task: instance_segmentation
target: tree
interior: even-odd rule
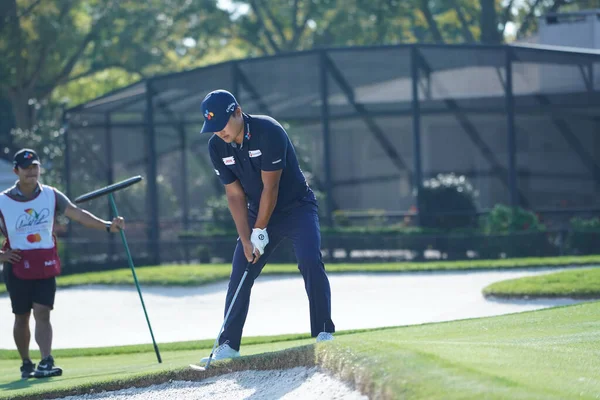
[[[536,25],[536,17],[546,12],[554,12],[567,7],[577,7],[577,0],[410,0],[406,1],[392,0],[268,0],[247,0],[234,2],[240,7],[245,5],[247,10],[236,18],[235,36],[249,48],[252,54],[274,54],[311,48],[356,45],[374,45],[414,42],[453,43],[480,43],[497,44],[504,42],[506,29],[509,24],[516,24],[520,36],[530,33]]]
[[[36,119],[36,106],[47,99],[57,87],[111,68],[115,68],[139,74],[153,73],[158,66],[170,63],[179,54],[185,54],[188,50],[183,43],[184,37],[193,36],[195,41],[192,51],[200,53],[218,41],[229,20],[226,12],[217,8],[214,0],[149,0],[142,2],[130,0],[4,0],[0,17],[0,96],[10,100],[17,128],[32,129]]]

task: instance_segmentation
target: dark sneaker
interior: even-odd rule
[[[37,378],[41,378],[57,376],[62,376],[62,369],[54,365],[54,358],[50,355],[44,359],[38,364],[37,369],[33,373],[33,377]]]
[[[27,379],[31,377],[35,369],[35,364],[32,363],[31,360],[25,360],[20,368],[21,374],[22,379]]]

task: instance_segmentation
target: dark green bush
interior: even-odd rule
[[[597,217],[588,219],[577,217],[570,220],[570,230],[567,237],[566,244],[568,251],[572,254],[595,254],[600,253],[600,218]]]
[[[537,232],[546,230],[545,226],[540,222],[538,216],[534,213],[519,207],[514,208],[501,204],[496,204],[489,214],[481,218],[481,225],[482,231],[486,234],[504,234],[514,232]]]
[[[537,214],[519,207],[513,208],[506,205],[498,204],[485,216],[480,219],[481,230],[484,235],[477,239],[480,257],[489,258],[496,258],[502,254],[507,257],[539,256],[554,255],[558,249],[551,243],[551,239],[546,232],[546,228],[539,220]]]
[[[419,213],[420,225],[426,228],[435,228],[448,231],[459,228],[472,228],[477,226],[476,207],[475,202],[476,192],[473,187],[464,176],[458,176],[454,174],[440,174],[434,178],[425,181],[422,188],[417,195],[417,204]]]

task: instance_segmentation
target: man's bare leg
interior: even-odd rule
[[[29,350],[31,333],[30,332],[29,322],[31,313],[29,312],[25,314],[15,314],[15,321],[13,331],[14,340],[18,351],[22,360],[30,360]]]
[[[52,340],[53,330],[50,321],[50,313],[51,309],[47,306],[35,303],[33,305],[33,311],[35,322],[35,339],[40,349],[41,355],[41,359],[44,359],[51,354]]]

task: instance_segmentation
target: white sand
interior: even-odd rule
[[[205,399],[216,400],[220,399],[237,400],[247,399],[258,400],[266,400],[281,399],[290,400],[323,399],[366,400],[367,398],[347,385],[317,368],[309,368],[299,367],[286,370],[264,371],[248,371],[238,372],[211,378],[198,382],[176,381],[144,388],[132,388],[111,392],[65,397],[64,400],[84,400],[101,399],[124,400],[200,400]]]

